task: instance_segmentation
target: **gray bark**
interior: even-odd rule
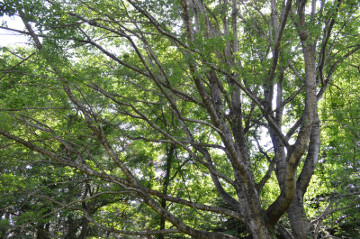
[[[299,177],[297,181],[296,188],[296,194],[294,199],[292,203],[289,208],[288,213],[293,233],[295,238],[304,239],[308,238],[313,236],[311,232],[310,224],[308,220],[304,209],[303,198],[315,169],[318,158],[320,146],[320,123],[317,114],[312,130],[308,152],[303,168]]]

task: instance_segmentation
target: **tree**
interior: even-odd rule
[[[359,217],[358,213],[359,201],[359,168],[358,164],[359,152],[359,102],[358,85],[352,83],[352,79],[355,79],[359,71],[357,65],[359,60],[357,56],[352,56],[347,61],[346,67],[343,67],[337,71],[336,76],[339,80],[333,83],[328,92],[326,92],[322,103],[320,109],[323,120],[322,147],[322,157],[320,161],[320,167],[316,170],[315,177],[322,185],[322,192],[317,192],[315,199],[311,201],[318,207],[323,207],[316,220],[315,230],[320,231],[322,230],[329,234],[352,238],[356,238],[359,234]],[[328,217],[324,220],[318,220],[326,217]],[[321,226],[323,222],[323,229]]]
[[[349,57],[358,57],[359,5],[357,1],[264,1],[200,1],[196,0],[128,1],[14,1],[8,0],[1,4],[1,14],[18,15],[24,23],[26,29],[21,33],[29,35],[34,47],[15,50],[3,49],[0,135],[4,144],[15,144],[25,152],[31,152],[45,158],[49,164],[75,170],[95,184],[102,182],[105,186],[101,192],[67,203],[55,200],[60,207],[82,212],[85,218],[93,224],[109,232],[134,235],[185,234],[194,238],[235,238],[241,234],[215,230],[216,226],[230,218],[243,225],[244,235],[248,232],[255,238],[270,238],[278,232],[284,237],[306,238],[314,232],[305,212],[303,199],[318,161],[320,146],[320,120],[318,114],[319,101],[335,78],[335,74]],[[77,204],[106,194],[111,202],[100,206],[93,215]],[[282,222],[287,212],[292,231],[288,232]],[[266,148],[264,134],[269,135],[271,147]],[[133,216],[118,218],[127,212]],[[121,195],[125,200],[114,200]]]

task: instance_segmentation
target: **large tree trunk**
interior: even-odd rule
[[[312,238],[312,234],[310,230],[310,224],[305,213],[305,211],[303,205],[303,198],[301,195],[297,194],[294,199],[288,211],[288,214],[290,221],[294,237],[294,238],[299,239],[303,239]]]
[[[253,239],[269,239],[273,238],[273,237],[266,225],[264,220],[262,216],[260,217],[251,219],[249,225],[250,223],[250,228],[252,236]]]
[[[302,171],[297,181],[296,186],[296,194],[294,199],[288,211],[289,218],[294,236],[297,239],[301,239],[312,238],[312,234],[310,224],[308,220],[304,209],[303,198],[315,169],[318,159],[320,144],[320,125],[318,116],[316,113],[315,121],[312,129],[310,141],[308,152]]]

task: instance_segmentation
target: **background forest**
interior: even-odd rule
[[[28,36],[28,44],[0,48],[0,238],[35,238],[39,239],[62,238],[201,238],[205,239],[236,238],[283,238],[287,239],[324,238],[360,238],[360,34],[360,3],[355,0],[137,0],[5,0],[0,3],[0,15],[21,18],[24,29],[13,29],[3,20],[0,29]]]

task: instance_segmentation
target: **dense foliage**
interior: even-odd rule
[[[121,238],[123,234],[128,238],[315,238],[327,237],[356,238],[360,233],[359,191],[360,105],[359,82],[360,46],[360,4],[353,0],[292,1],[182,0],[112,0],[90,1],[68,0],[6,0],[0,3],[0,14],[22,19],[24,30],[10,29],[4,22],[0,28],[29,36],[28,46],[1,47],[0,59],[0,193],[0,238]]]

